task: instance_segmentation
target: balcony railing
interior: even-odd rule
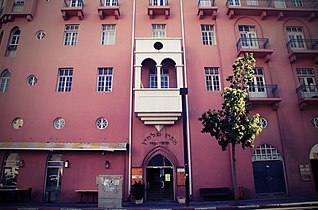
[[[316,0],[256,0],[227,0],[226,4],[228,8],[226,13],[231,20],[235,15],[245,15],[260,16],[262,20],[266,19],[268,15],[269,16],[273,16],[280,20],[286,17],[307,17],[310,22],[312,20],[318,17],[316,14],[318,10],[318,1]]]
[[[84,14],[83,10],[84,2],[83,0],[64,0],[63,7],[62,9],[61,7],[62,16],[64,20],[68,20],[70,16],[71,17],[76,16],[81,20],[84,18]]]
[[[229,6],[233,6],[252,7],[259,7],[278,8],[310,8],[310,9],[314,8],[318,8],[318,1],[316,0],[287,0],[283,1],[279,0],[227,0],[226,5]]]
[[[286,44],[289,53],[292,53],[292,51],[297,50],[317,50],[318,52],[318,39],[301,39],[295,40],[297,39],[291,39],[293,40],[288,40],[290,41]]]
[[[264,58],[264,61],[267,62],[269,61],[273,52],[273,51],[274,50],[270,49],[269,40],[268,38],[240,38],[237,42],[236,44],[238,53],[238,56],[241,56],[248,52],[253,53],[254,57],[257,58]]]
[[[269,39],[267,38],[241,38],[236,42],[237,50],[240,50],[242,48],[261,49],[269,49],[270,47],[269,43]]]
[[[156,6],[154,7],[161,6],[168,6],[168,0],[149,0],[149,6]]]
[[[198,6],[201,7],[211,7],[215,6],[215,0],[198,0]]]
[[[279,93],[277,85],[269,84],[271,85],[251,85],[249,88],[249,98],[279,98]]]
[[[100,6],[112,7],[116,6],[114,7],[118,6],[118,0],[100,0]]]
[[[76,7],[80,7],[84,6],[84,1],[82,0],[64,0],[64,7],[72,7],[72,8]]]
[[[312,98],[314,98],[318,100],[318,85],[303,85],[299,86],[296,90],[298,97],[299,100],[307,99]]]

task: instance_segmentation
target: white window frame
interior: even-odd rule
[[[220,91],[221,89],[220,71],[218,67],[206,67],[204,68],[205,72],[205,76],[206,90],[209,91]]]
[[[169,70],[170,69],[166,68],[161,67],[161,88],[165,89],[169,88]]]
[[[304,33],[303,32],[303,28],[299,26],[288,26],[290,27],[286,27],[288,38],[290,42],[290,45],[291,49],[307,49],[306,43],[304,39],[305,39]]]
[[[152,37],[155,38],[165,38],[166,36],[166,24],[152,24]]]
[[[166,0],[152,0],[151,5],[154,6],[166,6]]]
[[[283,159],[281,155],[276,148],[271,145],[267,144],[260,145],[262,146],[257,147],[253,153],[252,158],[252,162],[257,161],[263,161],[276,160],[280,160],[282,161]]]
[[[23,0],[14,0],[12,10],[12,12],[22,12],[23,10],[25,1]]]
[[[3,93],[7,92],[8,90],[10,80],[11,76],[11,75],[10,71],[6,69],[7,70],[5,70],[1,73],[0,82],[0,92]]]
[[[292,6],[295,7],[304,7],[304,3],[303,0],[292,0]]]
[[[259,67],[255,67],[257,68],[254,68],[254,75],[252,83],[249,86],[249,97],[256,98],[267,98],[266,85],[264,73],[264,69]]]
[[[83,5],[83,4],[82,0],[70,0],[69,8],[70,7],[82,7]]]
[[[56,91],[59,92],[71,92],[72,85],[73,79],[73,69],[69,68],[62,68],[58,70],[58,77]]]
[[[157,68],[155,67],[151,67],[149,71],[149,88],[158,88],[157,73]]]
[[[212,6],[212,1],[210,0],[199,0],[199,6],[202,7],[212,7],[213,5]]]
[[[256,27],[254,26],[243,25],[239,25],[239,33],[241,41],[241,47],[244,48],[249,48],[258,49],[259,47],[257,39]]]
[[[214,25],[201,25],[202,44],[205,45],[214,45],[216,44],[215,39],[215,32]]]
[[[286,4],[285,0],[274,0],[274,5],[272,5],[276,8],[286,8]]]
[[[228,0],[228,5],[231,6],[241,6],[240,0]]]
[[[37,81],[38,83],[38,79],[35,75],[31,75],[30,76],[29,75],[27,79],[27,83],[29,86],[33,86],[36,85]]]
[[[318,94],[317,94],[318,92],[316,84],[316,78],[314,73],[314,69],[310,68],[298,68],[296,69],[298,80],[300,85],[304,85],[305,86],[302,90],[302,95],[306,98],[310,98],[314,96],[317,96]]]
[[[65,127],[65,120],[63,118],[59,117],[55,119],[53,123],[53,124],[56,129],[61,129]]]
[[[116,33],[116,25],[114,24],[102,24],[101,41],[101,45],[115,45]]]
[[[63,45],[66,46],[73,46],[77,45],[77,43],[79,32],[79,24],[66,24],[64,28],[64,34]]]
[[[246,0],[246,4],[249,6],[255,6],[259,5],[259,1],[257,0]]]
[[[97,92],[110,92],[112,91],[113,79],[113,68],[98,68],[97,73],[98,73],[97,82]]]
[[[98,129],[103,130],[101,129],[106,129],[106,128],[108,125],[108,121],[105,117],[101,117],[97,119],[95,124],[97,128]]]
[[[111,6],[109,7],[114,6],[118,6],[118,0],[103,0],[103,6]]]

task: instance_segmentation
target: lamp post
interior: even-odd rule
[[[190,203],[190,195],[189,176],[189,166],[188,151],[187,132],[187,121],[186,102],[186,96],[188,93],[188,88],[180,88],[180,94],[182,98],[182,110],[183,128],[183,134],[184,154],[185,180],[185,189],[186,195],[185,199],[186,203],[186,206],[189,207]]]

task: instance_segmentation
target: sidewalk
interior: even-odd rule
[[[286,209],[318,209],[318,196],[312,196],[310,197],[292,197],[270,198],[263,199],[241,200],[239,206],[234,206],[234,201],[216,201],[200,202],[196,201],[190,202],[190,207],[186,207],[185,204],[179,204],[175,202],[146,202],[140,205],[136,205],[128,202],[124,202],[121,209],[138,210],[182,210],[186,209],[190,210],[194,210],[231,209],[264,209],[266,208],[277,209],[281,208]],[[7,210],[83,210],[81,209],[90,210],[102,210],[106,208],[98,208],[96,203],[91,204],[71,203],[33,203],[29,204],[21,203],[7,203],[9,204],[0,203],[0,209]]]

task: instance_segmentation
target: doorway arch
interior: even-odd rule
[[[283,195],[287,194],[287,192],[284,166],[283,159],[281,155],[276,148],[271,145],[267,144],[263,144],[255,149],[252,156],[252,162],[253,168],[254,180],[256,195],[260,196],[265,195]]]
[[[316,191],[318,194],[318,144],[315,145],[311,148],[309,158],[310,158],[312,173],[315,186]]]
[[[176,166],[178,165],[177,160],[174,155],[170,151],[166,149],[161,147],[157,147],[149,153],[145,158],[143,163],[143,167],[145,172],[145,176],[146,196],[147,201],[175,201],[175,179],[176,181],[175,170]]]

